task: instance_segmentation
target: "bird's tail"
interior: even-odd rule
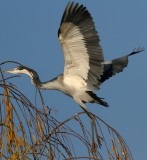
[[[104,98],[101,98],[97,97],[97,95],[91,91],[87,91],[88,95],[93,99],[92,103],[97,103],[103,106],[108,107],[109,107],[108,103],[107,102],[102,99]]]

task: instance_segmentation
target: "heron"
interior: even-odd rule
[[[96,90],[99,90],[102,83],[117,73],[122,72],[124,68],[128,66],[128,58],[133,55],[143,51],[143,48],[138,48],[133,50],[133,51],[126,55],[109,61],[105,61],[104,59],[102,47],[101,47],[98,33],[95,28],[95,25],[92,17],[90,13],[85,6],[78,4],[80,3],[69,2],[67,5],[63,14],[58,32],[58,37],[62,47],[64,55],[64,72],[58,76],[48,81],[44,82],[41,81],[36,71],[28,67],[21,65],[11,69],[4,71],[14,74],[27,74],[31,79],[32,84],[39,89],[43,89],[58,90],[69,96],[73,98],[78,105],[86,112],[88,116],[92,119],[92,115],[91,114],[85,105],[85,103],[96,103],[106,107],[109,107],[108,103],[101,98],[96,95]]]

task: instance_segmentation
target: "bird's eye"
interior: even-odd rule
[[[16,67],[17,70],[23,70],[23,68],[19,66],[20,67]]]

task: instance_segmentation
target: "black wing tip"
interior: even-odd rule
[[[137,47],[139,48],[135,48],[128,56],[130,56],[141,52],[145,51],[145,48],[143,47]]]
[[[80,12],[86,12],[87,11],[86,7],[84,7],[81,3],[81,5],[77,2],[73,2],[75,1],[71,2],[68,2],[67,6],[66,6],[64,11],[63,14],[60,24],[60,26],[64,23],[69,22],[71,18],[72,17],[76,14],[78,14]],[[59,36],[61,32],[60,33],[60,29],[59,27],[58,34],[58,38]]]
[[[80,3],[72,1],[71,1],[69,1],[67,5],[68,6],[76,5]]]
[[[74,12],[78,11],[79,10],[84,10],[82,9],[87,10],[86,7],[84,7],[81,3],[81,5],[77,2],[73,2],[75,1],[71,2],[68,2],[68,3],[64,11],[61,21],[60,25],[68,20],[68,19],[73,13]]]

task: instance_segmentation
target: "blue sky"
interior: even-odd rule
[[[68,2],[67,0],[58,1],[56,0],[45,0],[41,1],[37,0],[27,0],[23,1],[17,0],[10,1],[6,0],[0,0],[0,61],[13,60],[17,61],[27,66],[36,70],[39,74],[42,81],[48,80],[63,72],[64,60],[63,58],[62,49],[58,40],[57,33],[63,12]],[[101,86],[101,90],[96,93],[101,97],[104,97],[111,107],[107,109],[95,104],[87,104],[88,109],[99,116],[116,129],[117,129],[122,136],[126,141],[131,150],[135,160],[142,159],[146,159],[147,155],[147,151],[146,147],[147,141],[147,93],[146,95],[147,87],[147,74],[146,76],[147,66],[146,62],[147,56],[146,52],[130,57],[128,66],[123,72],[107,81]],[[104,53],[104,57],[108,60],[127,54],[136,47],[143,47],[147,50],[147,0],[129,0],[119,1],[115,0],[107,1],[100,1],[96,0],[90,1],[80,1],[74,1],[85,5],[87,7],[94,19],[96,28],[99,34]],[[70,98],[59,92],[55,91],[42,91],[46,103],[58,112],[54,115],[61,121],[81,111],[80,107]],[[30,97],[34,98],[35,90],[27,76],[21,76],[21,78],[12,80],[25,94],[29,94]],[[5,66],[4,70],[7,69],[11,66]]]

